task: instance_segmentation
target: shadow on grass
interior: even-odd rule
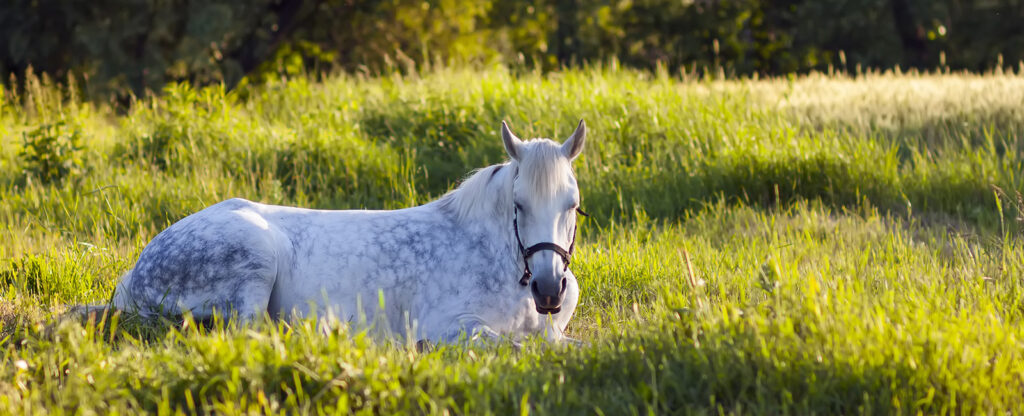
[[[1015,189],[999,177],[987,179],[975,174],[959,175],[955,172],[935,172],[938,177],[920,178],[892,167],[859,164],[834,157],[817,155],[768,160],[751,157],[712,160],[691,168],[677,165],[651,172],[602,172],[593,177],[582,177],[581,185],[585,203],[595,219],[602,223],[613,218],[618,222],[631,222],[639,211],[652,219],[677,220],[692,212],[721,201],[763,208],[785,207],[800,201],[818,201],[825,205],[839,209],[869,206],[894,215],[939,214],[983,227],[998,226],[1000,214],[996,206],[993,186],[998,186],[1012,193]],[[1005,215],[1016,215],[1004,204]]]
[[[780,336],[760,321],[701,323],[685,312],[651,322],[652,326],[600,339],[585,347],[554,347],[542,342],[530,343],[521,351],[506,345],[479,346],[445,345],[426,353],[367,342],[361,335],[329,334],[297,322],[294,336],[284,336],[279,343],[266,343],[268,331],[292,332],[290,327],[272,327],[243,332],[221,320],[200,323],[187,319],[139,320],[118,314],[91,314],[80,327],[50,327],[5,337],[4,343],[18,348],[72,351],[81,347],[94,354],[114,351],[96,347],[96,343],[116,346],[124,342],[142,346],[169,341],[149,359],[189,359],[189,355],[203,364],[174,366],[164,374],[136,373],[136,363],[114,362],[104,370],[92,367],[98,382],[111,383],[112,397],[154,412],[166,405],[186,411],[185,403],[194,402],[198,411],[214,411],[216,403],[255,403],[262,399],[300,409],[316,409],[344,403],[347,409],[388,413],[450,410],[457,413],[518,412],[524,403],[539,414],[602,414],[755,413],[760,414],[947,413],[1006,403],[1007,397],[978,398],[963,385],[948,385],[930,373],[937,371],[923,356],[916,370],[902,361],[886,362],[843,355],[843,348],[831,346],[822,333],[813,333],[799,322],[797,332]],[[74,367],[68,367],[76,387],[83,387]],[[251,379],[237,379],[239,371]],[[74,400],[96,400],[84,395]],[[268,357],[265,363],[251,357]]]
[[[29,342],[47,341],[58,342],[61,326],[71,324],[81,325],[91,336],[110,345],[117,345],[125,341],[148,343],[158,341],[164,338],[172,331],[185,331],[193,327],[200,327],[207,331],[231,326],[222,319],[195,320],[181,316],[168,316],[146,317],[103,307],[85,307],[71,306],[52,311],[45,311],[40,308],[8,308],[0,311],[0,346],[9,345],[17,347],[25,345]]]
[[[387,143],[391,146],[403,149],[413,157],[413,164],[424,172],[423,176],[418,175],[417,190],[422,194],[439,195],[457,183],[474,169],[501,162],[505,154],[495,128],[489,124],[494,118],[483,114],[483,110],[466,106],[445,106],[435,109],[417,109],[407,106],[398,106],[383,112],[370,112],[360,121],[368,137]]]
[[[518,371],[472,380],[452,390],[466,390],[457,403],[472,402],[473,391],[490,391],[493,408],[518,410],[522,396],[528,393],[531,410],[543,414],[687,414],[691,413],[818,414],[905,413],[911,408],[929,413],[956,412],[957,408],[944,407],[953,393],[946,386],[921,383],[921,369],[915,370],[903,364],[865,365],[839,357],[820,358],[799,349],[781,350],[775,347],[764,350],[763,337],[752,328],[741,324],[710,334],[695,334],[683,325],[644,334],[610,338],[596,347],[567,352],[554,349],[542,352],[536,363]],[[914,401],[933,395],[930,402]],[[982,404],[966,401],[968,406]]]

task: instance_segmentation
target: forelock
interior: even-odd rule
[[[533,194],[540,196],[551,196],[568,188],[572,185],[568,179],[572,174],[572,168],[568,159],[564,156],[558,143],[548,139],[534,139],[524,143],[519,159],[519,176],[522,183],[529,187]]]

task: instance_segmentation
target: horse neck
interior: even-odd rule
[[[516,161],[507,164],[491,166],[480,171],[468,180],[475,182],[457,190],[443,199],[452,198],[442,204],[466,230],[474,234],[488,236],[489,243],[496,248],[507,250],[512,261],[519,255],[517,242],[513,228],[513,182],[518,167]],[[460,212],[460,204],[469,203],[473,209],[467,212]],[[458,192],[472,192],[472,195],[459,195]],[[459,200],[468,197],[474,198],[474,201]]]

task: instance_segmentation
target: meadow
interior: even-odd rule
[[[83,101],[69,87],[32,76],[20,90],[5,90],[0,109],[0,414],[215,413],[697,414],[1024,413],[1024,136],[1024,72],[815,74],[765,79],[716,79],[605,66],[543,74],[500,68],[281,80],[231,91],[174,84],[125,108]],[[392,209],[420,204],[442,195],[473,169],[504,160],[498,128],[505,119],[521,137],[566,138],[582,117],[588,123],[588,146],[575,165],[588,218],[582,222],[573,267],[581,285],[581,304],[567,334],[585,341],[581,347],[561,347],[527,339],[520,350],[507,344],[439,346],[427,352],[334,322],[305,321],[199,325],[190,320],[153,322],[119,314],[85,321],[60,317],[65,305],[104,302],[147,242],[168,224],[229,196],[304,207]]]

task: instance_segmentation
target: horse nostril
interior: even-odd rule
[[[565,293],[567,286],[567,279],[563,277],[561,280],[561,288],[560,286],[559,296],[561,296]]]
[[[539,286],[538,285],[537,281],[533,281],[532,283],[531,281],[531,289],[532,293],[536,296],[540,296]]]

